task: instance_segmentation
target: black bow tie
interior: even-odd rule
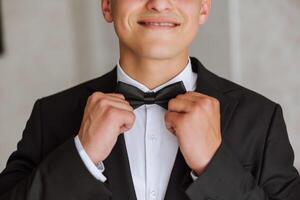
[[[156,92],[144,92],[138,88],[132,85],[119,81],[118,81],[115,92],[123,94],[125,98],[130,104],[134,109],[135,109],[144,104],[157,104],[166,109],[167,109],[169,100],[176,97],[179,94],[184,94],[186,91],[185,87],[182,81],[177,82],[169,85],[161,89]]]

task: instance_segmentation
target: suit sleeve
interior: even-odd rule
[[[81,159],[75,146],[73,137],[68,139],[45,157],[42,156],[43,148],[43,143],[41,111],[41,100],[37,100],[34,105],[32,111],[22,135],[22,139],[18,143],[17,150],[11,154],[7,162],[6,167],[0,174],[0,200],[67,200],[65,199],[82,200],[96,199],[103,200],[110,199],[111,192],[106,185],[92,176],[87,169]]]
[[[185,191],[191,200],[203,200],[207,199],[218,200],[300,200],[300,179],[298,171],[294,168],[294,153],[288,138],[286,126],[283,117],[282,109],[280,105],[276,104],[268,132],[268,137],[266,141],[263,159],[262,171],[255,181],[255,179],[251,173],[245,170],[242,165],[233,154],[228,146],[223,141],[204,172],[194,182],[189,185]]]

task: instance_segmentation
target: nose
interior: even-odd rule
[[[148,0],[147,4],[147,8],[150,10],[160,12],[167,10],[171,10],[173,6],[172,1],[173,0]]]

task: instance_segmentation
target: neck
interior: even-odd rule
[[[127,53],[123,53],[121,51],[119,63],[125,73],[129,75],[133,79],[139,82],[144,85],[151,90],[175,77],[177,75],[185,68],[188,63],[188,59],[189,53],[187,51],[177,56],[171,58],[163,59],[155,59],[142,57],[134,55]]]

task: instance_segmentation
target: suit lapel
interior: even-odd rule
[[[112,192],[112,199],[117,200],[126,199],[130,199],[134,200],[137,199],[134,188],[125,142],[124,135],[120,134],[115,145],[112,150],[109,156],[103,161],[106,169],[103,174],[108,178],[106,183]],[[197,80],[195,92],[199,92],[218,99],[220,103],[221,123],[221,128],[222,138],[225,136],[227,127],[239,100],[225,95],[225,93],[235,89],[219,83],[221,78],[207,70],[200,62],[197,58],[191,57],[191,61],[193,72],[197,73]],[[171,173],[165,197],[165,200],[177,200],[188,199],[184,191],[193,181],[190,175],[190,169],[186,163],[179,147]],[[111,71],[99,78],[93,80],[87,83],[87,89],[85,94],[84,94],[80,104],[82,114],[83,114],[87,99],[93,92],[100,91],[106,93],[111,93],[115,91],[117,79],[117,65]]]
[[[214,74],[205,68],[199,60],[191,56],[191,60],[193,72],[194,72],[198,73],[197,80],[196,92],[202,93],[215,98],[219,100],[220,104],[221,126],[221,130],[222,136],[224,136],[228,125],[234,111],[238,103],[238,99],[231,97],[225,94],[235,89],[234,85],[225,85],[225,81],[221,82],[222,78],[217,76],[218,75]]]
[[[227,127],[239,100],[226,96],[225,93],[234,89],[223,85],[219,84],[220,78],[206,69],[200,62],[200,61],[193,57],[191,57],[191,61],[192,67],[193,72],[197,73],[197,79],[196,88],[195,92],[197,92],[211,96],[218,99],[220,103],[221,126],[221,130],[222,138],[225,136]],[[185,193],[186,188],[193,182],[193,180],[190,175],[191,170],[186,163],[182,154],[178,147],[176,158],[173,166],[166,193],[165,200],[179,200],[188,199]]]

